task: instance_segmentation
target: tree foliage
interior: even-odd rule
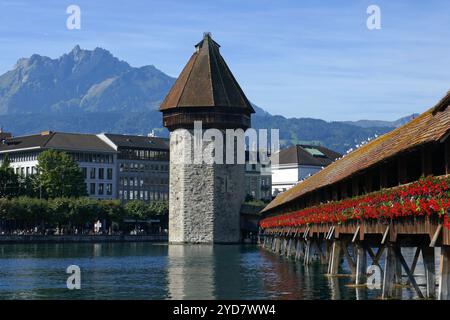
[[[86,186],[82,172],[78,165],[67,153],[54,150],[47,150],[38,155],[38,163],[36,180],[37,188],[39,188],[42,195],[47,198],[66,197],[81,197],[87,195]]]
[[[19,193],[19,178],[12,167],[10,167],[10,162],[8,156],[6,155],[0,167],[0,197],[6,197],[17,196]]]

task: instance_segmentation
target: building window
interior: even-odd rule
[[[87,168],[82,167],[84,168],[82,168],[82,173],[85,180],[87,177]]]
[[[99,184],[98,193],[99,195],[103,195],[104,193],[104,184],[102,183]]]
[[[103,180],[104,178],[104,168],[99,168],[99,173],[98,171],[99,179]]]
[[[96,170],[95,168],[91,168],[90,171],[90,177],[91,179],[95,179],[96,177]]]
[[[96,187],[95,183],[91,183],[90,186],[90,195],[95,195]]]
[[[112,184],[108,183],[106,186],[106,194],[108,195],[112,195]]]
[[[107,171],[107,178],[108,180],[112,180],[113,178],[113,172],[112,168],[108,168]]]

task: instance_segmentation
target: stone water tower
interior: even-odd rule
[[[185,160],[194,158],[199,150],[207,150],[209,142],[202,142],[200,148],[194,149],[194,122],[201,121],[203,133],[207,129],[214,128],[223,132],[227,129],[246,129],[251,126],[251,115],[254,110],[219,52],[220,45],[212,39],[210,33],[205,33],[202,41],[195,46],[195,51],[186,65],[160,107],[160,111],[163,112],[163,124],[170,130],[170,186],[169,209],[169,243],[237,243],[240,239],[239,210],[245,196],[245,164],[227,164],[190,162]],[[224,163],[226,156],[224,150],[223,155]]]

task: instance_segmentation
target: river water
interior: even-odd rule
[[[352,279],[348,277],[325,277],[326,266],[314,264],[306,268],[300,263],[273,254],[253,245],[175,245],[148,243],[104,243],[100,244],[16,244],[0,245],[0,299],[377,299],[380,295],[380,290],[357,289],[350,286]],[[81,290],[68,290],[66,282],[69,275],[65,270],[70,265],[78,265],[81,271]],[[415,298],[413,292],[407,288],[402,290],[403,298]]]

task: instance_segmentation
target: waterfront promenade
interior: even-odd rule
[[[147,235],[0,235],[0,244],[17,243],[94,243],[117,242],[167,242],[168,238],[167,234],[149,234]]]

